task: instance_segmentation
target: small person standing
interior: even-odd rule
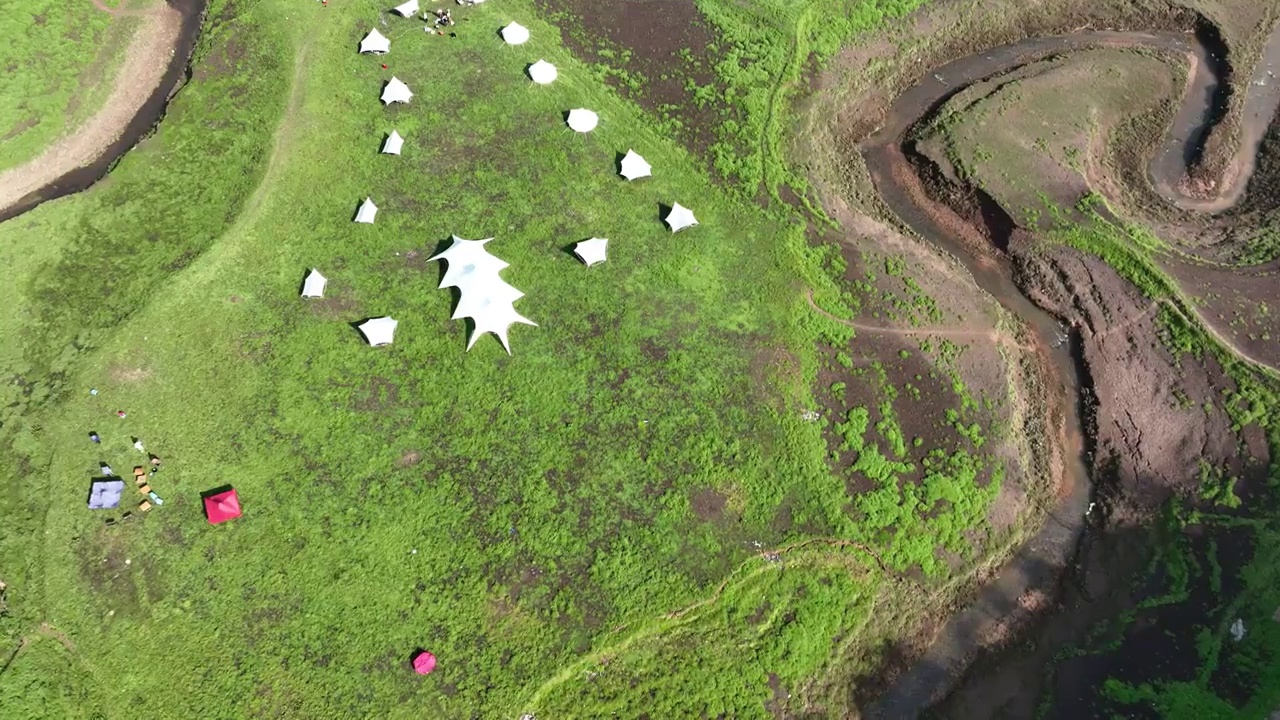
[[[140,438],[134,438],[133,447],[140,452],[145,452],[145,449],[143,443]]]

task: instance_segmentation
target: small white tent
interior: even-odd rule
[[[577,243],[574,249],[574,253],[589,267],[595,264],[601,263],[606,260],[606,252],[608,240],[603,238],[592,238],[578,243]]]
[[[407,85],[393,76],[384,88],[381,97],[382,102],[387,105],[394,103],[408,103],[413,95]]]
[[[697,225],[698,223],[692,211],[682,206],[678,203],[674,203],[665,220],[673,233],[691,226]]]
[[[381,151],[384,154],[400,155],[402,146],[404,141],[397,131],[393,130],[387,138]]]
[[[596,128],[599,122],[599,118],[597,114],[589,109],[579,108],[569,111],[567,121],[568,126],[575,131],[581,133],[589,132]]]
[[[528,73],[533,82],[544,85],[552,83],[557,77],[558,73],[555,66],[543,60],[539,60],[528,67]]]
[[[368,196],[360,206],[355,217],[355,223],[369,224],[373,224],[378,210],[377,206],[373,202]]]
[[[394,8],[394,12],[406,18],[410,17],[416,13],[419,8],[419,4],[418,0],[408,0],[408,1]]]
[[[305,298],[319,298],[323,297],[324,290],[328,280],[317,270],[313,268],[307,275],[304,280],[301,296]]]
[[[519,45],[528,41],[530,34],[528,29],[513,21],[499,32],[506,43],[512,45]]]
[[[376,29],[373,29],[361,40],[359,48],[359,53],[368,53],[380,55],[388,53],[390,41]]]
[[[641,156],[630,149],[622,159],[620,165],[620,175],[629,181],[644,177],[651,177],[651,165]]]
[[[522,292],[505,282],[499,275],[499,271],[507,267],[507,263],[489,253],[483,246],[493,238],[472,241],[453,236],[453,243],[449,248],[429,259],[447,261],[447,269],[439,287],[457,287],[462,295],[451,319],[471,318],[475,324],[475,330],[468,343],[467,350],[471,348],[480,335],[491,333],[497,336],[510,355],[508,332],[510,325],[519,323],[537,326],[514,310],[513,302],[524,296]]]
[[[394,334],[398,321],[386,316],[367,320],[357,327],[371,346],[389,345],[393,342]]]

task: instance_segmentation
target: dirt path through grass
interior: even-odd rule
[[[125,129],[160,85],[165,76],[179,41],[183,15],[168,4],[145,10],[112,10],[95,2],[95,6],[114,14],[124,12],[141,16],[141,24],[126,50],[125,57],[110,94],[98,113],[57,141],[33,160],[0,174],[0,212],[7,210],[61,177],[98,159],[121,137]]]
[[[873,333],[895,335],[903,337],[930,336],[957,338],[970,340],[985,339],[996,345],[1003,345],[1029,352],[1034,351],[1032,347],[1020,343],[995,330],[983,330],[943,327],[897,328],[865,324],[840,318],[817,305],[813,297],[813,291],[809,290],[805,293],[809,304],[817,312],[834,321],[855,329]]]
[[[120,8],[112,8],[106,5],[104,0],[91,0],[96,9],[116,17],[133,16],[145,16],[162,14],[169,6],[161,4],[154,7],[142,9],[131,9],[127,7],[128,1],[122,0]]]

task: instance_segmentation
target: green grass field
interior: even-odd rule
[[[906,634],[938,599],[896,578],[919,570],[935,590],[959,578],[936,558],[940,547],[977,562],[961,531],[977,525],[999,482],[978,487],[974,446],[907,448],[888,399],[874,428],[852,411],[839,430],[879,489],[852,507],[845,480],[830,473],[822,424],[803,421],[818,368],[817,343],[852,334],[808,309],[804,290],[840,293],[805,243],[802,227],[709,180],[701,162],[663,136],[655,119],[619,99],[561,47],[525,1],[458,10],[457,39],[424,35],[420,22],[388,16],[389,56],[358,57],[355,44],[380,17],[378,3],[260,3],[214,2],[195,60],[197,70],[160,127],[96,187],[0,225],[0,255],[11,276],[0,288],[4,416],[0,560],[6,592],[0,694],[6,717],[452,717],[693,716],[766,717],[774,681],[815,707],[843,713],[853,677],[875,669],[882,645]],[[495,238],[489,249],[512,265],[502,276],[527,294],[515,307],[540,327],[514,326],[510,358],[491,336],[465,354],[466,333],[428,255],[451,235]],[[89,480],[103,460],[123,474],[144,458],[129,446],[134,435],[165,460],[152,485],[166,504],[111,527],[83,506]],[[203,520],[198,493],[230,483],[238,489],[245,516],[215,528]],[[367,348],[350,323],[388,313],[401,321],[393,347]],[[590,236],[610,237],[610,261],[588,271],[564,248]],[[655,177],[629,185],[615,175],[615,157],[631,147],[653,163]],[[674,238],[658,220],[660,203],[691,206],[702,225]],[[561,113],[577,106],[597,110],[602,125],[588,136],[568,131]],[[381,107],[377,95],[394,73],[417,93],[409,106]],[[331,279],[322,303],[297,298],[303,273],[316,266]],[[516,49],[501,44],[495,30],[513,18],[532,29],[533,41]],[[555,85],[533,86],[522,71],[541,56],[561,68]],[[421,679],[405,666],[419,646],[438,655],[437,672]],[[401,158],[378,155],[384,134],[395,128],[408,139]],[[366,194],[382,208],[373,227],[350,222]],[[901,497],[896,478],[920,470],[926,483]]]
[[[124,49],[139,22],[137,17],[114,17],[87,4],[70,13],[65,4],[46,0],[24,0],[0,13],[0,36],[6,39],[0,51],[0,169],[10,168],[33,158],[58,137],[70,131],[98,110],[109,94]]]

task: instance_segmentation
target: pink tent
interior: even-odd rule
[[[436,666],[437,661],[435,656],[429,652],[425,651],[420,651],[413,659],[413,665],[415,670],[418,674],[425,675],[430,674]]]
[[[236,492],[233,488],[223,492],[203,498],[207,518],[210,524],[216,524],[241,516],[241,510]]]

